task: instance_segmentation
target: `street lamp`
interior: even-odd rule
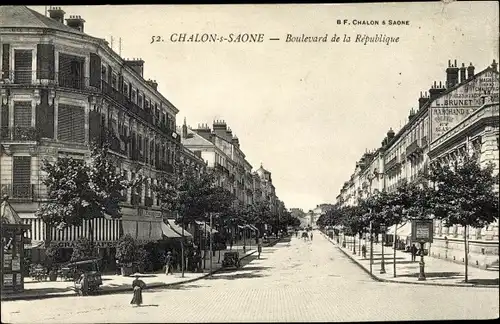
[[[386,273],[385,266],[384,247],[384,241],[386,228],[385,224],[381,224],[380,227],[382,234],[382,256],[381,265],[380,274],[384,274]]]

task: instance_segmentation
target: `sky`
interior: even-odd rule
[[[294,5],[234,5],[62,6],[67,15],[80,15],[85,21],[85,32],[95,37],[114,39],[113,49],[119,53],[118,38],[122,39],[122,58],[141,58],[145,61],[144,77],[156,80],[160,92],[180,110],[176,120],[179,126],[186,117],[187,124],[194,128],[200,123],[212,124],[214,120],[224,120],[239,139],[241,148],[255,170],[262,165],[271,172],[277,195],[288,208],[297,207],[307,211],[322,203],[334,203],[344,182],[349,179],[364,151],[378,149],[389,128],[398,131],[408,119],[410,108],[418,108],[419,92],[428,90],[434,81],[445,81],[445,70],[450,59],[468,65],[471,61],[479,72],[499,57],[498,2],[470,2],[434,3]],[[264,41],[260,43],[202,43],[170,42],[172,33],[214,33],[227,38],[230,33],[263,33]],[[364,44],[354,42],[357,34],[370,36],[381,35],[399,38],[399,42],[388,45],[381,43]],[[287,35],[328,36],[327,43],[299,43],[285,42]],[[383,20],[409,21],[409,25],[390,26],[381,24]],[[380,25],[354,25],[354,20],[376,20]],[[152,36],[161,36],[165,41],[151,43]],[[334,34],[340,37],[341,42],[329,42]],[[43,14],[45,6],[30,6]],[[351,42],[342,42],[344,34],[351,37]],[[346,18],[351,25],[337,24]],[[281,38],[275,42],[268,38]]]

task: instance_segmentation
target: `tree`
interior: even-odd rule
[[[458,225],[463,226],[464,230],[465,260],[465,282],[468,282],[468,249],[467,245],[468,227],[482,228],[498,219],[499,211],[499,207],[498,192],[495,192],[495,188],[498,184],[496,176],[493,175],[494,169],[494,165],[490,164],[484,168],[482,168],[476,157],[472,156],[466,155],[461,162],[455,161],[453,165],[433,163],[427,178],[433,183],[434,187],[432,194],[431,202],[434,207],[434,213],[436,217],[444,222],[446,226]]]
[[[77,240],[71,256],[71,261],[75,261],[84,260],[92,258],[92,246],[91,241],[84,237],[82,237]]]
[[[109,157],[107,143],[102,146],[94,144],[91,148],[91,155],[89,161],[74,159],[70,157],[60,158],[54,163],[45,160],[41,168],[47,174],[42,182],[47,188],[49,202],[43,205],[37,210],[36,215],[42,218],[46,224],[60,228],[68,226],[81,226],[84,221],[89,221],[88,234],[91,243],[93,239],[93,230],[91,224],[91,219],[102,218],[106,215],[116,218],[121,217],[120,202],[122,198],[120,193],[124,190],[137,184],[127,180],[123,174],[119,173]]]
[[[119,263],[123,268],[127,269],[131,267],[136,260],[137,254],[137,245],[135,239],[129,234],[125,234],[127,235],[122,236],[118,242],[116,249],[116,258]]]

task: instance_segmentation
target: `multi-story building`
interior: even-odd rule
[[[179,110],[157,91],[157,82],[143,79],[144,61],[123,59],[109,47],[106,41],[84,33],[85,21],[79,16],[71,16],[65,20],[65,12],[60,8],[51,8],[49,18],[23,6],[0,6],[0,31],[2,40],[0,69],[2,73],[0,80],[1,102],[0,131],[0,188],[2,192],[11,196],[10,202],[25,222],[32,225],[29,235],[33,242],[50,240],[62,246],[71,246],[77,237],[85,236],[87,224],[77,228],[69,227],[62,231],[52,229],[46,233],[45,224],[34,216],[36,210],[45,200],[46,190],[41,183],[43,175],[40,169],[42,160],[54,161],[59,158],[68,156],[86,160],[89,156],[89,144],[93,141],[109,140],[117,167],[130,178],[140,177],[144,180],[142,186],[124,193],[122,220],[101,219],[93,223],[96,245],[109,250],[123,233],[130,233],[139,240],[145,242],[161,239],[161,215],[158,202],[149,188],[163,173],[174,171],[172,166],[180,147],[180,138],[175,131],[175,117]]]
[[[336,202],[353,203],[353,197],[362,196],[364,179],[373,186],[375,180],[382,179],[374,187],[391,191],[395,190],[403,180],[410,182],[414,181],[427,171],[429,163],[433,161],[446,162],[454,161],[462,155],[475,152],[481,164],[494,163],[498,174],[498,151],[499,115],[498,111],[499,93],[499,75],[496,62],[481,72],[475,74],[475,67],[471,64],[466,68],[464,63],[459,69],[457,62],[449,62],[446,71],[446,83],[434,82],[428,93],[422,94],[419,100],[419,109],[410,111],[408,123],[396,134],[390,129],[377,152],[378,158],[371,159],[368,164],[358,169],[359,163],[349,181],[345,182]],[[486,267],[498,262],[498,221],[481,229],[470,230],[469,240],[470,260],[471,264]],[[463,263],[463,228],[457,225],[450,229],[444,227],[440,221],[435,221],[434,243],[429,246],[431,255]],[[411,225],[407,224],[398,229],[398,237],[405,238],[411,235]],[[393,235],[394,227],[387,232]]]

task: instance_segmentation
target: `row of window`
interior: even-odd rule
[[[163,123],[168,126],[170,130],[175,130],[175,118],[171,116],[164,111],[160,112],[158,103],[153,102],[153,100],[147,97],[145,93],[141,92],[138,88],[134,88],[131,83],[130,83],[125,79],[122,80],[123,88],[120,88],[119,75],[111,70],[111,78],[109,75],[109,68],[102,64],[101,73],[101,79],[106,82],[110,83],[111,86],[116,90],[122,93],[125,97],[130,98],[130,101],[135,104],[140,108],[149,111],[151,111],[157,115],[160,120],[160,123]]]

